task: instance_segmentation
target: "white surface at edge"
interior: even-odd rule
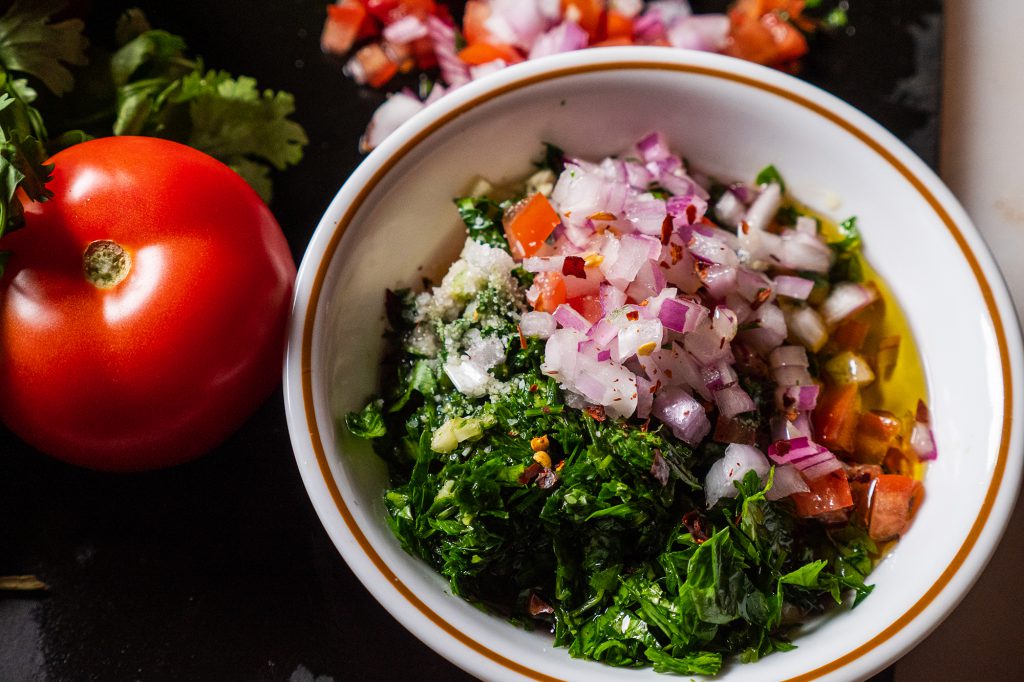
[[[1024,110],[1024,43],[1020,42],[1019,27],[1024,25],[1024,4],[1016,0],[946,0],[945,25],[941,176],[961,201],[991,247],[1016,303],[1018,316],[1024,316],[1024,176],[1020,164],[1024,154],[1024,138],[1019,119]],[[1024,618],[1007,589],[1019,580],[1019,567],[1024,564],[1024,504],[1018,504],[999,547],[979,581],[953,614],[928,638],[896,664],[895,679],[901,682],[1020,678],[1024,669]]]

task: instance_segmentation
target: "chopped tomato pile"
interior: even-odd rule
[[[452,89],[497,70],[522,61],[585,48],[632,45],[661,46],[721,53],[793,72],[809,49],[806,36],[824,23],[806,16],[804,0],[737,0],[726,14],[694,14],[686,0],[665,0],[655,3],[630,0],[481,0],[445,4],[431,0],[339,0],[328,7],[320,43],[324,52],[347,58],[345,72],[358,83],[381,89],[401,73],[440,72],[426,100],[427,104]],[[410,92],[396,93],[391,99],[410,100],[393,104],[390,111],[375,117],[376,133],[368,132],[362,145],[368,149],[415,112],[423,102]],[[447,5],[461,8],[461,24]]]

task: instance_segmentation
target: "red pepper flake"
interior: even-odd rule
[[[550,407],[545,405],[541,408],[543,413],[546,415],[551,413],[551,409]]]
[[[751,309],[756,310],[768,301],[772,293],[771,288],[762,288],[757,291],[754,299],[751,303]]]
[[[786,440],[779,440],[774,443],[774,446],[777,456],[781,457],[784,456],[790,452],[791,446],[790,441]]]
[[[517,479],[520,484],[527,485],[543,471],[544,467],[539,463],[534,461],[528,467],[527,466]]]
[[[670,255],[673,265],[679,262],[682,258],[684,254],[683,246],[680,244],[674,242],[669,245]]]
[[[604,409],[602,406],[591,406],[586,408],[586,412],[590,417],[599,422],[603,422],[606,417]]]
[[[749,224],[743,219],[740,223],[740,230],[744,235],[749,234],[750,228]]]
[[[687,220],[689,224],[694,224],[697,218],[697,212],[696,207],[692,204],[687,206],[685,211]]]
[[[539,390],[539,386],[535,383],[531,384],[528,390],[532,393],[536,392]]]
[[[546,614],[553,614],[554,610],[552,606],[539,597],[536,593],[531,592],[528,604],[528,610],[531,616],[536,617]]]
[[[563,262],[562,275],[571,276],[582,279],[586,279],[585,260],[579,256],[567,256]]]
[[[650,418],[647,418],[640,426],[640,431],[645,433],[649,431],[650,423]]]
[[[639,319],[639,311],[633,310],[629,310],[626,314],[627,319],[631,321],[635,321]]]
[[[669,243],[673,229],[672,217],[670,215],[666,215],[661,226],[661,243],[664,245]]]
[[[704,519],[698,510],[694,509],[685,514],[682,518],[681,522],[691,535],[693,539],[697,544],[701,544],[709,539],[706,529],[706,524]]]
[[[521,329],[521,325],[517,325],[518,335],[519,333],[520,346],[522,350],[526,350],[528,348],[528,344],[526,338]]]

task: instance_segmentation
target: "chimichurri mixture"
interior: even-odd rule
[[[719,183],[689,168],[656,132],[617,156],[599,160],[572,159],[550,145],[536,172],[519,186],[455,200],[468,233],[461,256],[438,285],[421,292],[387,291],[389,346],[380,395],[346,420],[351,433],[369,439],[390,468],[392,484],[385,497],[391,527],[405,549],[443,573],[456,593],[523,626],[547,628],[570,654],[619,666],[653,666],[655,671],[715,675],[730,655],[746,663],[794,647],[789,636],[797,624],[833,608],[860,603],[872,590],[866,580],[885,545],[906,531],[922,495],[919,464],[936,456],[924,395],[923,375],[900,311],[864,263],[856,219],[830,224],[788,197],[780,172],[769,165],[750,183]]]

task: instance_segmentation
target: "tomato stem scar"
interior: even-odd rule
[[[132,260],[130,255],[125,249],[115,242],[110,240],[95,240],[88,245],[83,255],[83,271],[87,280],[99,289],[108,289],[114,287],[125,279],[129,273],[132,265]]]

